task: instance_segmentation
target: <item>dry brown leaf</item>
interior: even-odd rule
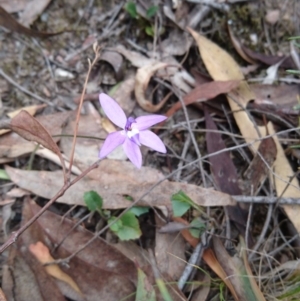
[[[22,108],[14,111],[7,114],[8,116],[8,117],[12,118],[14,117],[23,110],[27,111],[31,116],[34,116],[38,110],[45,108],[48,105],[42,104],[44,105],[35,105]],[[0,136],[11,131],[8,129],[3,129],[1,130],[0,131]]]
[[[48,105],[44,104],[41,104],[43,105],[34,105],[25,107],[14,111],[7,114],[9,116],[7,117],[13,118],[17,115],[23,110],[27,112],[32,116],[33,116],[40,110],[46,107]]]
[[[239,81],[233,80],[235,81],[228,81],[222,82],[218,81],[214,81],[202,84],[197,86],[186,95],[184,96],[183,101],[186,106],[197,102],[207,101],[208,100],[214,98],[220,94],[227,93],[238,86],[239,85]],[[181,108],[182,108],[182,105],[180,101],[179,101],[173,105],[167,112],[165,115],[168,117],[170,117],[177,111]]]
[[[277,85],[269,85],[253,84],[249,86],[255,95],[254,102],[258,104],[258,105],[262,104],[278,106],[280,108],[292,109],[296,105],[298,104],[297,97],[299,93],[299,85],[289,85],[285,84]]]
[[[69,285],[64,282],[49,276],[45,269],[28,250],[28,246],[36,241],[40,241],[48,247],[52,249],[52,256],[55,258],[65,258],[78,249],[78,247],[93,237],[92,233],[80,227],[74,227],[74,223],[67,219],[62,220],[61,216],[56,215],[47,211],[40,217],[38,221],[30,226],[22,235],[17,242],[18,248],[34,272],[44,295],[52,296],[51,290],[53,290],[53,300],[65,300],[65,298],[56,298],[55,289],[61,294],[58,289],[68,298],[75,301],[80,301],[117,300],[134,292],[134,285],[133,283],[136,279],[136,269],[133,263],[105,242],[100,239],[98,239],[88,246],[78,255],[72,258],[68,263],[68,268],[61,264],[60,268],[72,278],[77,283],[85,298],[72,289]],[[22,223],[24,224],[38,212],[41,208],[31,201],[24,201],[22,216]],[[54,250],[53,246],[59,243],[67,233],[68,237],[58,249]],[[128,298],[132,301],[135,298]],[[73,227],[73,231],[69,230]],[[45,300],[49,300],[48,296]]]
[[[238,65],[228,53],[206,38],[189,29],[197,43],[203,60],[208,71],[214,80],[226,81],[231,80],[239,80],[240,82],[239,86],[235,89],[234,89],[229,93],[228,100],[235,119],[246,142],[251,143],[258,137],[257,132],[247,114],[244,110],[240,109],[246,107],[247,103],[255,97],[248,85],[244,80],[244,77]],[[258,143],[252,146],[258,148]]]
[[[250,269],[248,272],[252,274],[248,274],[245,272],[245,268],[241,258],[237,257],[231,257],[227,252],[220,239],[216,237],[212,237],[213,245],[214,250],[216,257],[226,274],[226,279],[230,281],[235,292],[234,297],[236,301],[246,301],[253,300],[262,301],[266,301],[264,297],[260,291],[255,281],[249,282],[251,281],[247,282],[241,278],[245,277],[254,278]]]
[[[5,296],[3,291],[0,287],[0,301],[7,301],[6,296]]]
[[[39,16],[44,11],[51,1],[52,0],[32,0],[28,2],[24,9],[20,17],[20,23],[27,27],[28,26],[32,24]]]
[[[210,293],[212,285],[211,287],[211,285],[212,279],[211,281],[211,276],[203,272],[200,275],[199,270],[197,274],[196,273],[195,281],[200,283],[200,288],[194,290],[193,295],[191,301],[199,301],[208,300],[208,294]],[[194,288],[193,282],[191,285],[192,288]]]
[[[10,248],[9,257],[3,269],[2,288],[8,300],[23,301],[21,300],[40,301],[45,301],[49,300],[49,296],[55,300],[60,301],[65,301],[64,297],[60,292],[51,277],[47,275],[42,266],[33,257],[28,256],[24,250],[18,250],[14,247]]]
[[[38,148],[40,149],[36,150],[35,154],[52,162],[58,165],[58,166],[62,166],[61,160],[60,160],[59,156],[50,150],[45,148]],[[76,175],[78,175],[82,172],[76,166],[72,165],[71,172]],[[66,169],[68,170],[69,168],[69,161],[67,160],[66,159],[64,155],[62,153],[62,159],[64,160]]]
[[[186,265],[185,260],[185,241],[183,237],[178,233],[162,233],[156,230],[155,239],[155,256],[157,264],[161,273],[168,274],[173,281],[178,280],[182,274],[183,271]],[[155,215],[156,222],[156,226],[159,227],[163,225],[162,220]]]
[[[117,52],[109,50],[102,52],[101,54],[100,61],[104,61],[111,65],[115,71],[116,79],[119,80],[124,76],[122,76],[123,70],[122,71],[123,63],[123,57]]]
[[[59,158],[63,167],[64,167],[64,160],[60,151],[60,150],[48,131],[43,127],[41,123],[40,123],[26,111],[22,110],[21,112],[12,119],[9,125],[11,129],[22,137],[27,140],[36,142],[42,145],[56,154]]]
[[[105,300],[118,300],[135,292],[135,286],[137,278],[137,272],[134,263],[124,256],[112,246],[100,239],[95,240],[83,250],[74,257],[69,263],[69,268],[61,267],[78,285],[86,300],[92,301]],[[64,258],[71,254],[93,237],[93,234],[80,226],[70,231],[74,227],[74,223],[67,219],[62,220],[61,217],[53,213],[46,211],[38,220],[35,231],[40,232],[47,236],[47,240],[57,244],[69,233],[68,236],[57,250],[53,252],[53,257],[58,258]],[[28,205],[32,216],[36,214],[41,208],[31,201]],[[135,298],[128,298],[131,300]]]
[[[8,191],[6,195],[12,198],[20,198],[30,194],[30,192],[26,190],[18,188],[14,187],[16,188],[13,188],[9,191]]]
[[[143,267],[149,264],[149,261],[148,254],[147,250],[138,245],[133,241],[120,241],[116,244],[111,245],[132,261],[139,264],[138,265],[139,267]]]
[[[209,159],[211,172],[214,179],[215,184],[218,190],[225,192],[231,195],[240,195],[242,194],[238,184],[238,175],[236,169],[229,152],[224,152],[214,156],[211,156]],[[212,118],[206,108],[204,111],[205,115],[205,119],[206,129],[210,130],[206,134],[206,140],[207,150],[208,154],[216,153],[221,150],[226,148],[225,142],[223,140],[221,134],[217,130],[217,126]],[[235,225],[241,234],[245,237],[246,227],[246,223],[248,215],[247,210],[243,209],[239,202],[236,206],[227,208],[229,219],[234,222]],[[248,245],[251,246],[254,244],[253,238],[251,234],[249,234],[249,240]]]
[[[20,156],[33,152],[36,148],[36,143],[25,140],[25,139],[13,132],[2,136],[0,136],[0,162],[6,161],[10,161]],[[66,120],[71,116],[72,112],[62,112],[64,113],[59,113],[48,115],[41,115],[36,118],[47,130],[52,136],[57,135],[61,135],[62,127]],[[59,141],[60,137],[53,137],[55,142]]]
[[[13,13],[21,11],[24,9],[28,2],[28,0],[0,0],[0,6],[4,8],[8,13]]]
[[[15,199],[11,199],[10,198],[6,199],[0,201],[0,206],[3,206],[15,203]]]
[[[135,85],[135,75],[133,74],[128,74],[125,79],[118,86],[116,92],[115,90],[111,96],[112,97],[113,97],[123,109],[127,116],[132,113],[133,110],[136,103],[133,98],[132,98]]]
[[[141,68],[147,65],[152,65],[158,62],[154,59],[153,58],[149,58],[145,56],[138,52],[129,50],[127,49],[122,45],[119,45],[116,47],[112,49],[122,54],[125,58],[131,62],[133,66],[137,68]]]
[[[257,195],[257,190],[269,175],[269,171],[268,166],[273,166],[276,156],[277,152],[276,145],[273,138],[267,138],[261,142],[257,152],[254,157],[247,169],[243,175],[242,185],[243,189],[243,195]]]
[[[89,114],[80,116],[78,132],[78,136],[82,136],[77,139],[75,147],[74,160],[75,165],[81,170],[83,170],[98,160],[98,155],[100,147],[102,146],[103,142],[107,135],[107,132],[103,129],[102,124],[103,120],[98,112],[97,114]],[[73,139],[73,137],[62,137],[60,142],[60,146],[64,154],[69,158],[71,154]],[[63,135],[73,135],[76,122],[76,118],[69,118],[63,129]],[[97,138],[101,138],[104,140],[94,139],[93,137]],[[85,136],[90,138],[82,138]]]
[[[50,252],[47,246],[42,243],[42,242],[39,241],[35,244],[30,244],[29,247],[30,252],[35,256],[40,263],[44,265],[46,264],[54,261],[54,259],[50,254]],[[61,270],[59,266],[56,264],[53,264],[45,266],[47,273],[53,277],[65,282],[71,286],[74,290],[80,294],[82,294],[78,286],[74,280],[67,274]]]
[[[158,63],[147,65],[137,70],[135,84],[135,96],[138,103],[145,111],[154,113],[160,110],[169,98],[166,98],[158,104],[153,106],[152,102],[146,99],[145,94],[147,87],[151,77],[153,76],[155,72],[162,68],[166,68],[168,64],[159,62]]]
[[[290,55],[286,56],[268,55],[261,53],[254,52],[254,51],[242,45],[242,49],[245,54],[253,60],[257,61],[256,62],[264,64],[269,66],[274,65],[282,61],[281,66],[281,68],[297,69],[293,59]]]
[[[134,66],[138,68],[142,68],[146,66],[151,66],[160,63],[164,63],[168,64],[168,68],[157,70],[157,76],[164,78],[168,80],[176,87],[186,93],[188,93],[195,84],[195,80],[187,71],[183,69],[175,58],[171,56],[167,56],[163,57],[161,61],[151,58],[154,57],[160,57],[160,53],[149,53],[150,58],[147,57],[137,52],[128,50],[123,46],[119,45],[119,46],[113,49],[119,52],[127,58],[132,64]]]
[[[104,201],[103,208],[112,209],[126,208],[133,204],[124,197],[129,195],[135,200],[140,199],[143,195],[149,191],[156,182],[163,179],[163,175],[155,169],[144,167],[138,170],[129,162],[125,162],[113,160],[103,160],[97,169],[92,172],[89,177],[84,178],[71,187],[66,192],[58,201],[62,203],[84,205],[83,198],[83,194],[87,191],[94,190],[102,196]],[[152,190],[138,203],[143,206],[171,206],[170,197],[182,189],[196,204],[203,206],[228,206],[237,204],[229,195],[210,189],[201,188],[195,185],[182,183],[170,182],[166,180]],[[29,190],[33,193],[48,199],[52,198],[57,191],[62,187],[63,181],[63,176],[61,171],[48,172],[46,171],[29,171],[21,170],[6,166],[6,170],[12,181],[22,188]]]
[[[215,44],[204,37],[189,29],[197,43],[203,60],[207,69],[214,80],[242,80],[238,88],[235,89],[228,94],[228,101],[236,121],[243,136],[246,141],[251,146],[251,150],[255,153],[258,149],[259,143],[252,143],[260,138],[257,131],[247,113],[243,110],[241,108],[245,109],[249,101],[256,98],[254,94],[247,83],[243,81],[243,76],[238,65],[228,53]],[[278,196],[299,198],[300,193],[299,186],[297,179],[293,177],[294,173],[276,136],[273,137],[276,144],[277,152],[277,157],[274,165],[275,177],[275,183],[276,191]],[[296,205],[287,205],[283,207],[289,218],[300,233],[300,222],[299,218],[300,212],[300,207]],[[268,128],[268,133],[271,135],[275,133],[272,123],[269,121]],[[259,130],[262,136],[266,136],[266,131],[265,127],[258,127]]]
[[[5,9],[0,6],[0,25],[4,27],[13,32],[18,32],[16,33],[27,35],[27,36],[43,38],[49,37],[63,33],[63,31],[54,33],[39,32],[26,27],[25,27],[15,20]]]
[[[227,26],[230,38],[233,45],[235,49],[242,58],[249,63],[253,65],[257,64],[256,63],[251,57],[247,56],[245,52],[244,52],[240,42],[235,36],[232,31],[231,26],[227,25],[229,26]]]
[[[185,31],[180,30],[175,30],[171,31],[168,37],[163,41],[162,42],[160,46],[163,53],[162,57],[163,56],[181,56],[185,54],[190,48],[192,44],[192,41]]]

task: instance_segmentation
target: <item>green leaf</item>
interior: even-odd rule
[[[138,301],[156,301],[156,296],[155,291],[144,272],[139,268],[138,269],[138,281],[137,285],[136,296],[135,300]]]
[[[158,10],[158,6],[153,5],[150,7],[149,8],[146,13],[146,15],[148,18],[152,18],[156,13]]]
[[[181,216],[185,214],[191,207],[191,203],[192,201],[184,192],[180,191],[178,193],[174,194],[171,198],[172,205],[173,211],[173,215],[176,216]]]
[[[124,214],[121,217],[116,223],[111,226],[110,227],[111,231],[113,231],[120,239],[121,240],[125,240],[136,239],[140,237],[142,233],[141,232],[139,225],[139,221],[138,220],[132,212],[129,211]],[[109,220],[109,222],[116,219],[116,217],[114,217]]]
[[[1,169],[0,170],[0,179],[3,180],[10,180],[10,178],[8,174],[7,174],[5,170]]]
[[[149,207],[133,206],[135,207],[133,207],[128,211],[131,212],[136,216],[139,216],[145,213],[148,213],[149,211]]]
[[[206,226],[204,222],[199,218],[195,218],[190,224],[191,228],[189,230],[192,236],[196,238],[200,238],[200,237],[205,230],[206,230]]]
[[[136,4],[133,2],[129,2],[125,5],[125,9],[129,14],[132,18],[137,19],[138,17],[137,11],[136,8]]]
[[[84,192],[84,201],[88,209],[91,211],[101,210],[103,204],[103,200],[101,196],[96,192],[94,191]]]
[[[116,217],[112,217],[108,220],[108,224],[109,224],[116,220],[116,222],[115,222],[110,226],[110,230],[114,232],[115,233],[119,231],[123,226],[123,224],[121,220],[122,219],[117,219]]]
[[[203,211],[200,206],[199,206],[192,201],[183,191],[179,191],[178,193],[174,194],[171,198],[172,205],[173,211],[174,216],[181,216],[187,212],[191,207],[195,208],[197,210],[202,213]]]
[[[152,37],[154,37],[155,33],[154,28],[153,26],[146,26],[145,29],[146,34]]]

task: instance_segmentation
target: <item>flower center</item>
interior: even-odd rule
[[[129,138],[131,138],[140,132],[139,131],[133,124],[136,123],[135,119],[133,117],[129,117],[127,120],[125,127],[125,131],[128,137]]]

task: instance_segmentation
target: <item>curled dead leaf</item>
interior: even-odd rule
[[[9,126],[11,130],[15,132],[23,138],[30,141],[34,141],[42,145],[53,152],[58,155],[60,160],[63,167],[65,166],[63,158],[59,148],[49,133],[40,122],[39,122],[26,111],[22,110],[19,114],[12,119]]]
[[[7,114],[8,117],[12,118],[16,116],[22,110],[23,110],[27,111],[30,115],[34,116],[37,112],[37,111],[46,107],[48,105],[42,104],[44,105],[34,105],[15,110]],[[2,135],[11,131],[8,129],[0,129],[0,135]],[[1,124],[0,127],[1,128],[2,128]],[[5,123],[4,126],[5,128]]]
[[[121,79],[123,75],[122,68],[123,62],[123,58],[118,52],[112,51],[105,51],[101,54],[100,61],[104,61],[111,65],[115,71],[116,79],[119,80]]]
[[[135,93],[136,99],[139,105],[145,110],[152,113],[159,111],[161,109],[168,99],[169,98],[166,98],[158,104],[154,105],[150,102],[152,101],[147,100],[145,96],[145,92],[146,90],[151,77],[155,72],[162,68],[164,68],[168,66],[168,64],[160,62],[158,62],[153,64],[142,67],[137,70],[136,76]]]

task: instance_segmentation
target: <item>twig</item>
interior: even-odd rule
[[[191,141],[191,135],[188,135],[188,136],[185,140],[184,146],[181,154],[181,158],[179,159],[181,159],[178,165],[178,167],[182,167],[183,165],[183,160],[181,160],[185,158],[190,147]],[[181,171],[179,171],[176,175],[175,180],[178,181],[180,180],[181,175]]]
[[[55,76],[52,69],[49,59],[45,53],[44,54],[43,49],[35,38],[32,38],[33,43],[36,45],[43,57],[46,63],[48,70],[53,81],[53,83],[55,90],[56,94],[58,93],[58,89],[57,84],[55,80]]]
[[[50,106],[55,106],[55,104],[45,99],[44,99],[37,95],[33,93],[21,86],[10,77],[0,68],[0,75],[4,78],[11,84],[17,88],[21,91],[44,103],[48,104]]]
[[[89,66],[87,74],[81,96],[77,111],[75,126],[71,152],[70,157],[69,167],[69,171],[67,177],[69,178],[71,174],[71,171],[73,163],[75,150],[76,143],[79,125],[80,116],[83,103],[84,96],[87,86],[90,74],[93,67],[97,62],[100,56],[100,47],[95,43],[93,48],[94,50],[95,56],[93,61],[91,63],[89,60]]]
[[[265,236],[270,224],[270,220],[272,215],[273,209],[274,207],[272,203],[268,208],[268,210],[265,222],[262,230],[260,234],[259,238],[254,246],[251,250],[251,252],[248,257],[248,261],[250,262],[255,254],[255,253],[263,242],[265,238]]]
[[[232,196],[232,198],[238,202],[245,203],[264,204],[277,204],[277,202],[281,205],[300,205],[300,198],[292,198],[284,197],[280,198],[276,197],[260,196],[246,196],[240,195],[242,196]]]
[[[224,11],[228,12],[230,8],[230,6],[226,4],[222,3],[216,3],[216,1],[208,0],[187,0],[187,2],[202,4],[213,7],[214,8]]]
[[[290,239],[286,242],[281,245],[276,249],[272,251],[271,250],[268,254],[268,256],[274,256],[279,252],[285,248],[285,247],[289,245],[295,240],[298,238],[299,238],[299,234],[298,233],[295,235]]]
[[[72,233],[74,229],[75,229],[80,225],[94,213],[92,212],[90,212],[90,213],[86,215],[79,220],[73,225],[70,230],[66,232],[68,233],[65,233],[63,238],[55,245],[54,251],[58,249],[65,240],[66,240],[70,233]]]
[[[199,148],[194,135],[192,131],[191,125],[189,121],[189,117],[188,114],[187,109],[182,98],[180,94],[180,92],[178,92],[177,95],[181,103],[182,107],[187,123],[188,131],[195,149],[198,159],[200,159],[198,162],[201,175],[204,188],[205,187],[207,187],[206,178],[201,158],[202,158]]]
[[[246,248],[248,249],[249,247],[249,243],[248,245],[249,240],[249,236],[250,238],[251,236],[250,232],[251,220],[253,209],[253,203],[250,203],[250,204],[248,212],[247,220],[246,224],[245,237]]]
[[[193,251],[192,255],[190,257],[189,261],[184,270],[179,280],[178,279],[178,284],[177,284],[179,289],[182,290],[186,284],[186,283],[190,277],[191,274],[193,270],[201,258],[205,247],[202,242],[200,242]]]

